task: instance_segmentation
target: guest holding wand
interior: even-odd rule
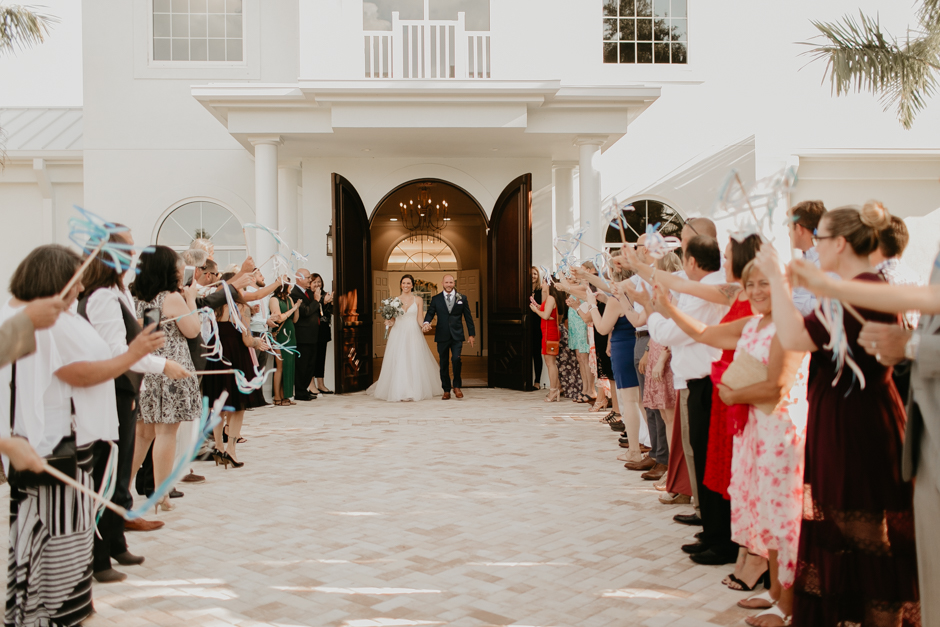
[[[882,364],[893,365],[906,359],[912,361],[910,395],[902,461],[902,476],[907,482],[916,477],[913,500],[917,543],[917,561],[921,595],[921,618],[923,626],[940,623],[940,597],[930,592],[940,589],[940,544],[936,532],[936,524],[940,517],[940,255],[933,264],[930,286],[891,285],[854,281],[837,281],[803,260],[791,262],[790,273],[805,287],[820,297],[837,298],[843,302],[873,310],[900,314],[916,309],[922,313],[917,328],[912,330],[893,324],[866,322],[858,338],[859,345]]]
[[[319,300],[320,296],[312,287],[311,274],[308,269],[302,269],[297,272],[296,280],[297,286],[291,291],[291,298],[295,303],[299,303],[299,319],[294,323],[296,334],[297,349],[299,353],[296,361],[295,388],[294,399],[302,401],[308,401],[315,400],[319,395],[308,390],[314,374],[314,365],[318,350],[317,346],[319,334],[321,312]]]
[[[790,287],[772,247],[765,244],[756,258],[758,267],[771,280],[773,317],[783,349],[813,352],[815,373],[810,381],[804,476],[807,490],[800,540],[793,617],[794,625],[886,624],[912,626],[920,614],[913,516],[913,486],[901,476],[901,456],[906,414],[891,377],[891,370],[859,345],[862,323],[828,303],[803,318],[790,299]],[[867,256],[878,246],[878,233],[891,219],[881,206],[866,206],[861,212],[851,207],[829,211],[820,221],[815,237],[821,270],[836,273],[844,283],[884,283],[872,270]],[[858,313],[869,321],[898,325],[900,317],[863,309]],[[845,346],[833,345],[834,330]]]
[[[560,334],[558,323],[557,305],[564,302],[564,300],[550,281],[551,277],[543,277],[541,288],[541,303],[537,302],[534,296],[530,297],[529,309],[540,318],[541,354],[544,359],[549,376],[550,390],[544,402],[558,402],[560,395],[560,382],[557,364],[557,359]],[[554,342],[554,353],[548,346],[548,342]]]

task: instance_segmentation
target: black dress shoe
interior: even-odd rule
[[[690,544],[682,545],[681,550],[686,553],[692,555],[702,553],[710,549],[708,546],[700,542]]]
[[[701,541],[704,535],[704,531],[702,531],[694,534],[695,539]]]
[[[698,515],[693,513],[694,514],[682,514],[674,516],[673,520],[676,522],[687,525],[696,525],[700,526],[703,524],[701,519]]]
[[[294,395],[295,400],[300,401],[308,401],[313,400],[312,396],[310,394],[300,393],[295,393],[295,397]]]
[[[184,493],[175,489],[174,489],[169,492],[169,497],[172,498],[180,498],[184,496]]]
[[[716,552],[710,549],[700,553],[690,555],[691,560],[698,564],[707,565],[723,565],[736,563],[737,559],[737,552],[730,552],[726,554]]]

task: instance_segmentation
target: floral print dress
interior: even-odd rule
[[[778,551],[779,577],[782,586],[791,587],[795,578],[803,504],[804,449],[807,417],[807,384],[809,356],[807,355],[799,369],[792,387],[773,414],[769,415],[750,405],[748,420],[742,431],[734,436],[731,482],[728,489],[731,499],[732,521],[732,539],[753,553],[767,557],[769,549]],[[760,330],[756,329],[762,317],[757,316],[747,323],[737,344],[736,355],[744,351],[768,365],[772,340],[777,332],[772,322]]]

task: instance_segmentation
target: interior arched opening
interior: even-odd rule
[[[379,378],[386,347],[384,320],[377,312],[380,303],[383,299],[400,295],[400,280],[403,275],[410,274],[415,278],[417,294],[422,298],[426,310],[432,296],[440,292],[443,276],[451,273],[457,280],[456,290],[468,300],[473,314],[476,341],[474,347],[465,341],[463,348],[463,387],[487,387],[487,338],[484,332],[486,320],[487,240],[488,221],[482,208],[475,198],[457,185],[438,179],[420,179],[403,184],[390,191],[376,206],[370,222],[372,273],[374,380]],[[424,335],[433,356],[438,359],[434,336],[436,320],[431,331]]]

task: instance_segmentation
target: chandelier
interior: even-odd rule
[[[402,225],[415,236],[426,235],[430,237],[434,236],[445,228],[450,219],[448,215],[448,204],[446,200],[435,201],[430,195],[430,191],[434,184],[428,183],[418,184],[418,195],[416,199],[412,199],[406,202],[400,202],[400,208]]]

